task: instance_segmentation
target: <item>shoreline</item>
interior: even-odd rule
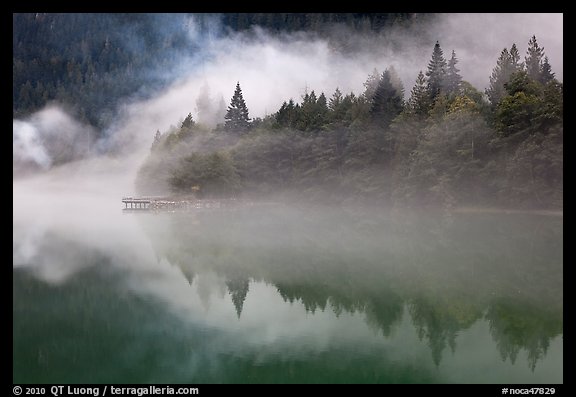
[[[219,208],[260,205],[264,204],[268,205],[273,204],[283,204],[279,201],[267,201],[261,202],[251,199],[241,199],[235,198],[217,199],[213,198],[207,199],[201,199],[190,197],[177,197],[161,196],[152,197],[125,197],[121,200],[134,201],[146,201],[150,204],[145,209],[182,209]],[[524,214],[563,217],[563,210],[559,209],[517,209],[493,207],[465,206],[461,206],[449,210],[449,212],[466,214],[467,213],[517,214]],[[421,210],[424,208],[400,208],[396,207],[397,210]],[[136,210],[140,208],[124,208],[126,211],[132,209]],[[443,209],[440,206],[436,209]]]
[[[548,210],[542,209],[538,210],[534,209],[533,210],[527,209],[511,209],[501,208],[479,207],[458,207],[452,210],[452,211],[456,213],[487,213],[510,214],[530,214],[535,215],[554,216],[563,217],[563,210]]]

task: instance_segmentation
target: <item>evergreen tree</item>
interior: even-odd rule
[[[552,72],[550,64],[547,56],[545,56],[541,67],[540,82],[544,84],[546,84],[551,81],[555,80],[555,73]]]
[[[541,104],[540,96],[541,92],[541,86],[529,76],[525,70],[512,74],[509,82],[505,84],[507,95],[505,95],[499,103],[495,111],[495,125],[503,136],[508,136],[521,131],[535,132],[537,124],[535,122],[537,111]]]
[[[448,62],[447,67],[447,71],[445,80],[445,84],[444,84],[447,95],[454,94],[458,94],[462,80],[462,78],[458,71],[461,71],[455,67],[458,62],[454,51],[453,49],[451,58]]]
[[[322,92],[320,96],[318,97],[317,104],[318,111],[322,113],[322,112],[326,112],[328,110],[327,101],[325,94]]]
[[[321,129],[327,121],[328,109],[327,101],[323,92],[317,97],[313,89],[310,93],[306,92],[302,98],[303,100],[301,106],[295,108],[299,116],[295,124],[296,128],[302,131],[316,131]]]
[[[278,126],[283,127],[294,127],[295,123],[297,119],[296,111],[296,107],[293,99],[290,99],[289,102],[284,101],[281,107],[276,113],[275,118]]]
[[[423,119],[426,118],[431,107],[431,103],[430,99],[428,95],[426,79],[422,71],[419,71],[415,84],[411,92],[411,95],[408,102],[408,109],[410,113],[415,115],[419,118]]]
[[[239,82],[238,82],[232,99],[225,116],[225,130],[241,133],[248,131],[250,124],[250,120],[247,107],[243,97],[241,88]]]
[[[240,318],[242,311],[244,302],[246,298],[247,294],[249,290],[249,281],[250,280],[246,279],[237,278],[226,281],[227,288],[230,295],[236,311],[238,318]]]
[[[161,140],[161,134],[159,130],[157,130],[155,134],[153,142],[151,148],[152,151],[158,148],[159,144]]]
[[[338,87],[336,89],[333,95],[329,100],[328,107],[329,111],[329,115],[330,121],[334,121],[337,122],[342,121],[346,118],[347,114],[346,115],[348,107],[344,101],[344,97]]]
[[[322,92],[318,98],[316,105],[316,110],[315,125],[317,129],[321,129],[326,122],[329,110],[328,108],[327,101],[325,94]]]
[[[373,100],[375,92],[380,81],[380,74],[376,68],[374,68],[373,72],[368,77],[365,83],[363,83],[364,87],[365,87],[364,96],[367,101],[370,102]]]
[[[513,72],[511,73],[517,72],[523,69],[524,65],[520,61],[520,56],[519,52],[515,43],[513,43],[509,52],[510,56],[511,68],[512,66]]]
[[[506,48],[504,48],[499,57],[490,77],[490,84],[488,89],[486,89],[486,93],[492,105],[495,107],[506,93],[504,86],[510,79],[511,75],[515,72],[515,62],[517,65],[517,58],[513,58]],[[515,45],[513,45],[514,49]]]
[[[182,123],[181,126],[182,129],[191,129],[193,126],[194,128],[195,123],[191,114],[192,113],[189,113]]]
[[[307,122],[311,119],[316,111],[316,107],[317,97],[314,90],[312,90],[311,93],[305,92],[304,96],[302,97],[302,101],[301,108],[303,115]]]
[[[336,113],[338,110],[342,102],[343,96],[339,88],[336,88],[336,89],[332,97],[330,98],[328,107],[332,112]]]
[[[544,48],[539,47],[535,35],[533,35],[528,44],[527,54],[525,58],[525,65],[528,76],[534,80],[540,81],[541,67],[542,61],[544,54]]]
[[[391,122],[403,109],[403,100],[398,90],[392,85],[390,71],[386,69],[382,76],[375,92],[370,111],[372,118],[375,121],[383,127],[388,127]]]
[[[442,90],[447,71],[447,64],[445,59],[441,48],[437,40],[433,51],[431,60],[428,65],[428,71],[425,73],[428,78],[428,92],[431,99],[433,100],[439,95]]]
[[[404,87],[402,81],[394,67],[395,66],[390,66],[388,69],[391,84],[396,90],[399,96],[403,99],[404,99]]]

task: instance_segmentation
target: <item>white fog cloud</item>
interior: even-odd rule
[[[303,93],[314,90],[318,96],[322,91],[329,99],[337,87],[344,93],[362,94],[363,84],[375,67],[381,72],[393,65],[403,82],[408,97],[419,70],[426,71],[435,41],[439,40],[447,59],[455,49],[462,77],[481,91],[487,87],[491,72],[502,49],[516,43],[523,60],[530,37],[535,34],[540,45],[544,47],[557,78],[563,80],[563,14],[443,14],[419,27],[421,34],[399,29],[386,33],[384,38],[361,36],[351,32],[351,41],[357,44],[354,55],[346,55],[334,49],[328,41],[301,32],[274,37],[257,28],[253,36],[239,33],[217,38],[213,36],[204,41],[201,59],[184,53],[174,75],[175,81],[167,89],[148,100],[133,102],[125,107],[123,122],[118,129],[121,135],[128,134],[121,141],[133,141],[133,133],[149,146],[156,129],[165,130],[171,125],[176,125],[190,112],[198,121],[197,100],[207,86],[215,107],[222,97],[228,106],[236,84],[240,82],[251,117],[263,117],[277,111],[283,102],[291,98],[300,103]],[[198,29],[191,21],[191,37],[198,41]]]
[[[189,31],[188,39],[200,48],[194,53],[173,53],[178,60],[173,70],[148,72],[168,76],[174,82],[150,99],[142,100],[134,99],[122,105],[120,115],[103,135],[98,148],[123,149],[130,153],[138,151],[144,156],[157,129],[165,132],[171,125],[177,125],[190,112],[196,120],[214,124],[215,115],[199,115],[198,102],[200,97],[210,98],[215,114],[228,105],[236,84],[240,82],[251,117],[262,117],[276,112],[283,102],[292,98],[298,103],[306,91],[324,92],[328,99],[338,87],[345,94],[352,91],[359,96],[364,90],[363,83],[375,67],[381,72],[393,65],[405,85],[405,97],[409,95],[419,70],[426,70],[435,41],[439,40],[447,59],[455,49],[462,76],[481,91],[488,85],[488,79],[502,49],[516,43],[523,59],[529,38],[535,34],[548,57],[558,79],[563,80],[563,14],[443,14],[431,20],[419,22],[418,32],[400,28],[387,32],[382,36],[363,36],[350,32],[345,34],[353,45],[354,55],[347,55],[333,48],[329,41],[301,32],[281,35],[271,35],[258,28],[253,34],[233,33],[218,36],[219,23],[209,24],[207,33],[201,35],[198,20],[193,17],[182,19],[181,15],[158,15],[157,34],[166,35],[173,33],[167,21],[174,17]],[[14,120],[14,160],[31,161],[43,168],[48,168],[55,159],[75,159],[90,152],[88,148],[93,131],[70,118],[66,113],[55,107],[50,107],[25,120]],[[127,30],[125,40],[134,41]]]
[[[13,156],[14,170],[17,174],[19,169],[28,165],[35,165],[45,170],[54,164],[80,159],[89,156],[93,151],[92,145],[95,132],[93,128],[83,124],[76,120],[60,107],[54,105],[50,105],[25,120],[13,120]]]

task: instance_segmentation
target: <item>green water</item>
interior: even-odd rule
[[[13,383],[498,383],[563,383],[563,244],[562,217],[518,214],[455,214],[449,218],[440,214],[357,210],[333,208],[296,208],[272,205],[182,213],[119,214],[90,223],[81,218],[62,225],[51,223],[34,224],[29,218],[14,223],[13,322]]]

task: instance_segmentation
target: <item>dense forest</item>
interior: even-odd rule
[[[51,101],[55,101],[70,108],[78,119],[101,129],[107,126],[113,120],[119,100],[134,95],[150,95],[166,82],[166,75],[146,73],[157,69],[173,67],[175,62],[174,51],[181,50],[194,51],[183,30],[170,35],[159,35],[151,27],[159,21],[146,14],[87,14],[67,13],[61,14],[33,13],[29,14],[13,14],[13,118],[24,117],[38,110]]]
[[[69,107],[80,120],[101,129],[106,127],[113,121],[119,102],[133,96],[149,97],[172,80],[173,76],[158,71],[176,70],[183,54],[190,57],[202,57],[202,40],[211,33],[248,32],[256,25],[273,32],[308,31],[332,39],[339,47],[346,46],[346,36],[333,34],[336,26],[343,26],[362,32],[377,32],[392,26],[411,26],[416,20],[430,18],[426,15],[377,13],[364,14],[272,13],[184,14],[151,14],[129,13],[101,14],[83,13],[15,13],[13,19],[13,118],[24,117],[40,109],[50,101],[56,101]],[[193,18],[200,34],[195,40],[189,40],[189,17]]]
[[[190,112],[181,125],[164,132],[156,131],[150,155],[141,168],[137,180],[138,192],[145,194],[192,194],[202,197],[267,197],[342,203],[351,201],[414,206],[439,206],[448,209],[464,205],[533,208],[561,208],[563,191],[563,85],[556,79],[544,50],[533,35],[529,40],[527,53],[522,60],[515,44],[503,49],[495,64],[488,87],[483,93],[463,79],[457,66],[460,61],[454,51],[445,55],[438,41],[431,50],[431,59],[415,78],[415,84],[408,96],[395,69],[389,66],[381,73],[376,69],[367,78],[362,93],[343,93],[338,89],[328,95],[306,90],[299,102],[288,97],[276,112],[263,118],[250,118],[239,81],[220,125],[213,129],[195,122]]]

